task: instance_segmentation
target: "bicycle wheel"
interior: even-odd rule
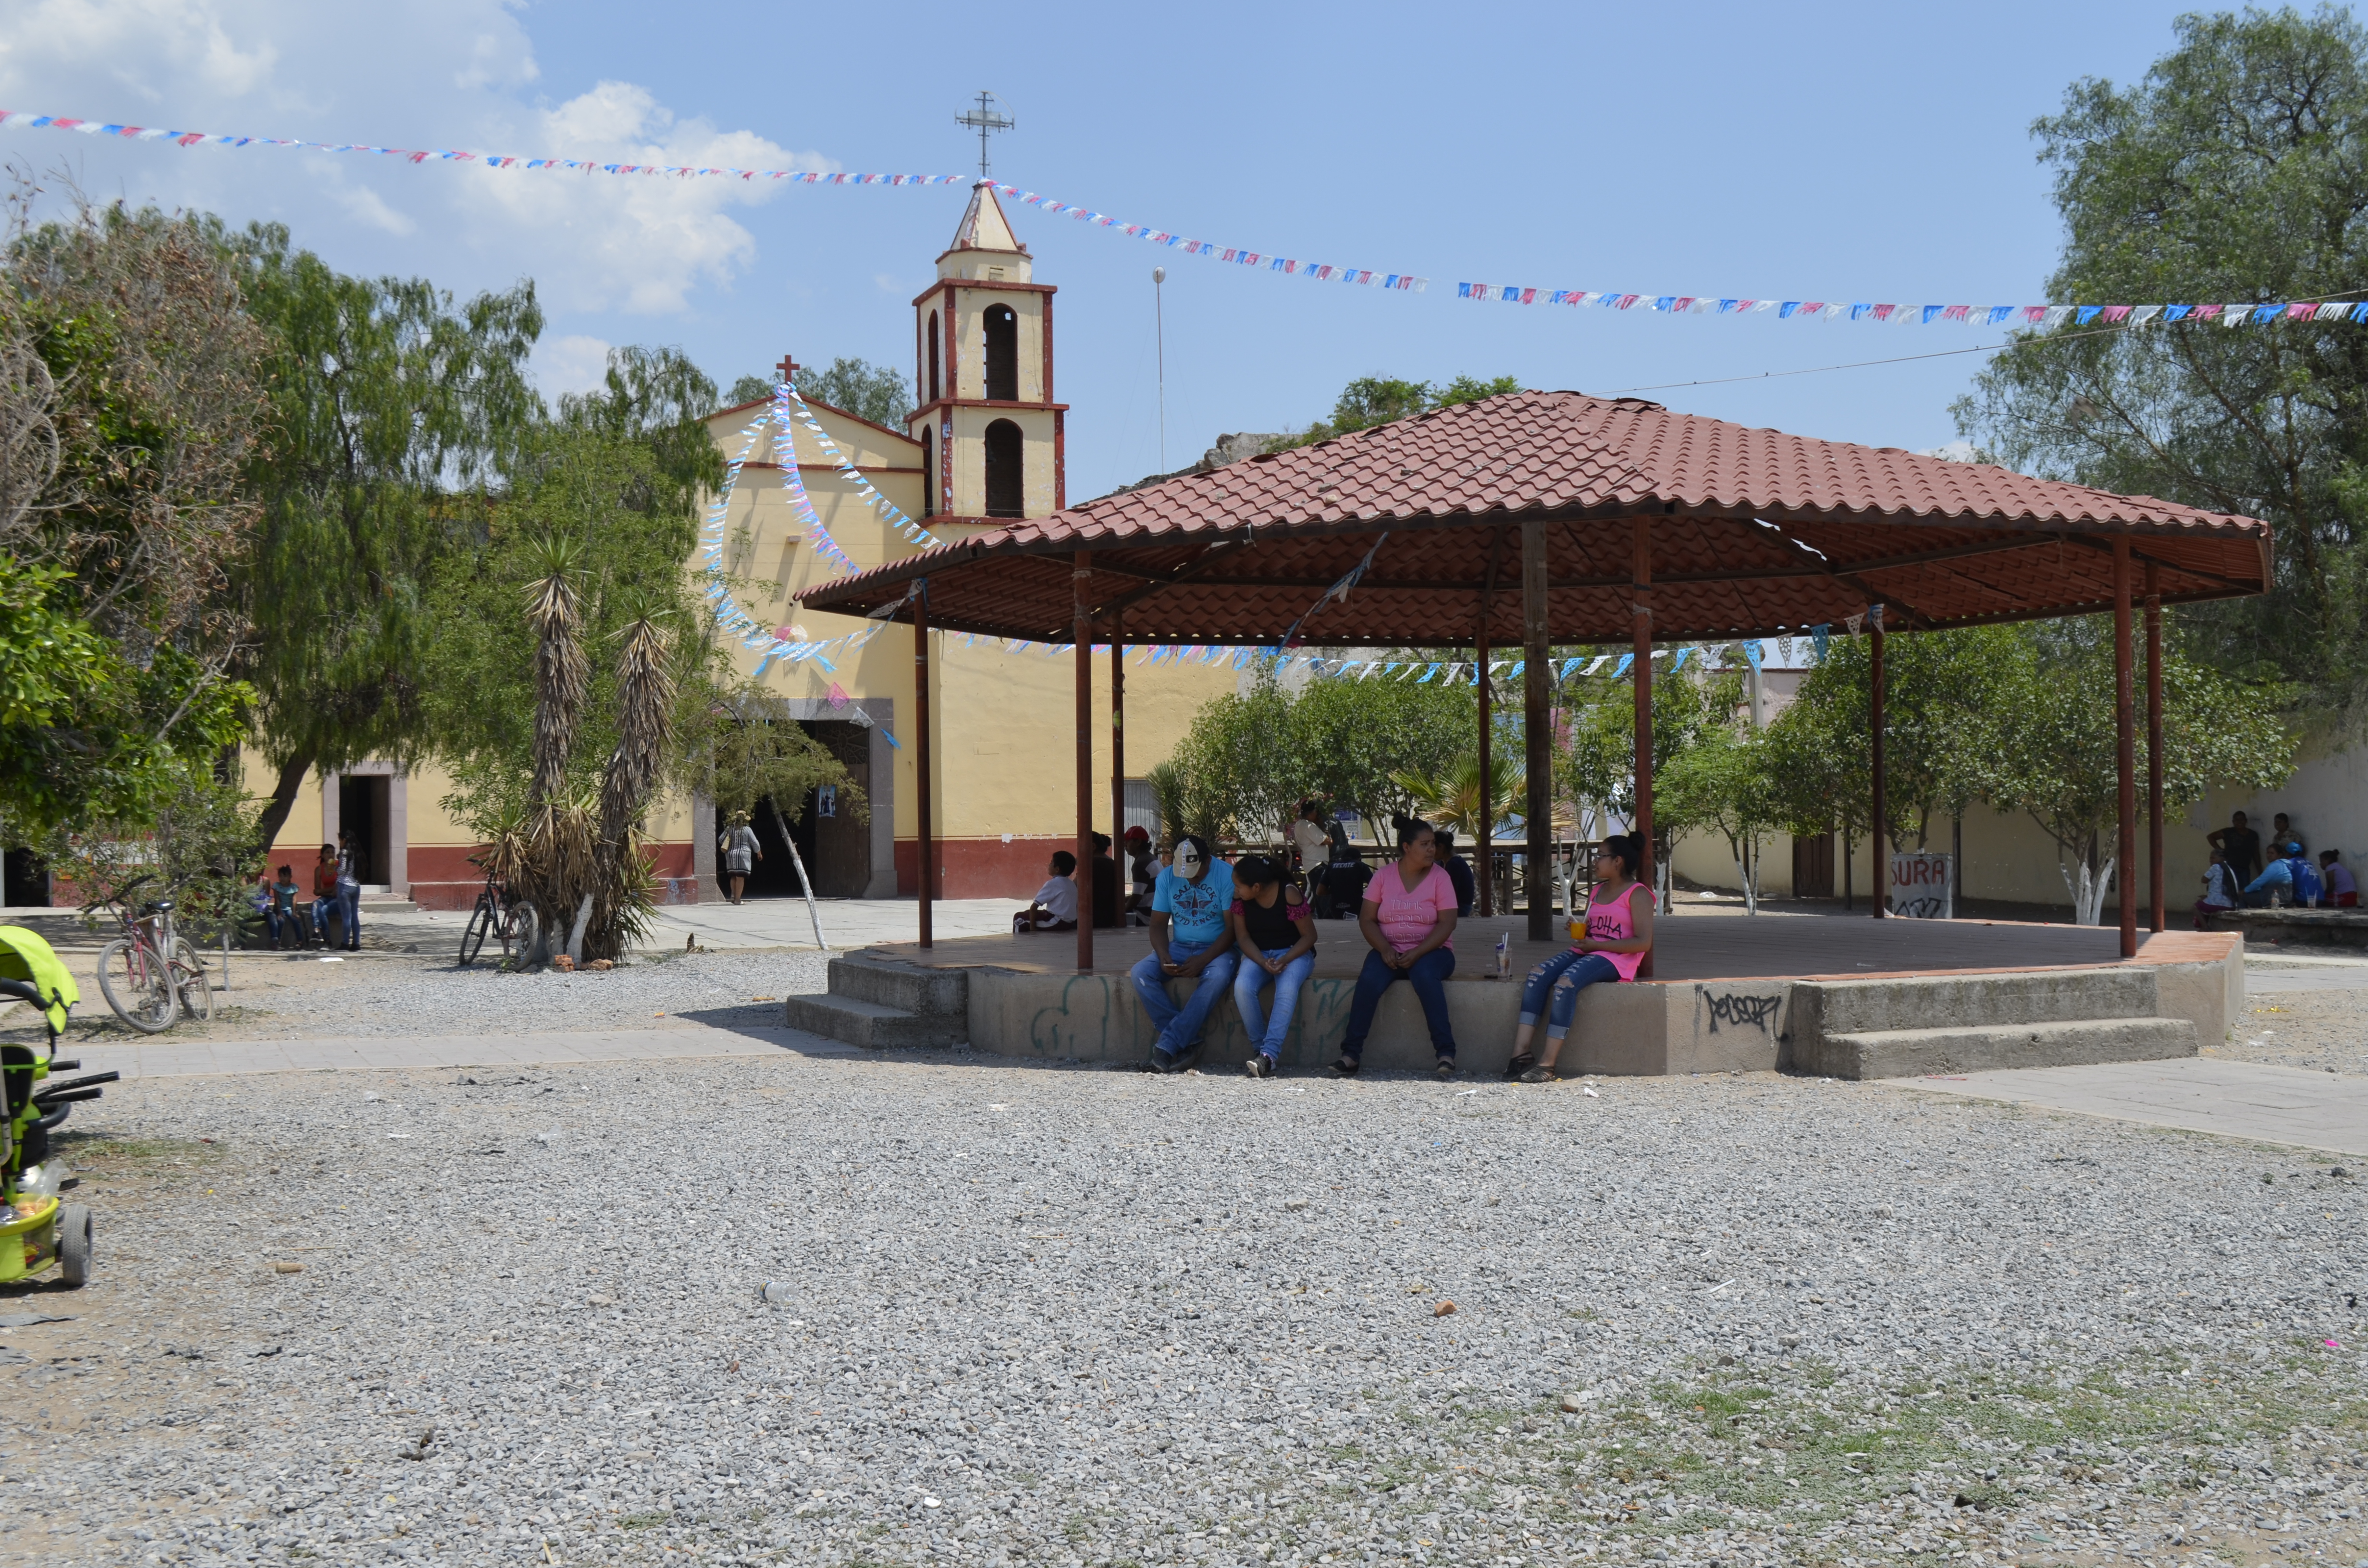
[[[497,924],[497,915],[490,894],[481,892],[461,942],[459,963],[461,967],[468,967],[473,964],[489,935]]]
[[[98,977],[101,990],[110,1007],[122,1021],[143,1033],[156,1033],[171,1027],[179,1014],[176,999],[165,967],[152,951],[120,938],[105,946],[98,958]]]
[[[519,901],[509,905],[507,920],[501,932],[506,962],[525,962],[532,956],[540,937],[539,913],[531,901]]]
[[[213,1017],[214,1006],[210,976],[192,945],[185,939],[176,937],[167,969],[180,1005],[193,1020],[209,1021]]]

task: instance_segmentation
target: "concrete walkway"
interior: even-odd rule
[[[1957,1096],[2368,1157],[2368,1078],[2204,1057],[2162,1061],[1975,1073],[1962,1076],[1879,1080],[1883,1086]]]
[[[125,1081],[159,1077],[369,1069],[495,1068],[628,1061],[765,1056],[844,1057],[863,1055],[857,1048],[800,1030],[770,1028],[684,1028],[658,1030],[570,1031],[498,1036],[405,1036],[255,1041],[212,1040],[85,1048],[74,1051],[83,1072],[118,1071]]]

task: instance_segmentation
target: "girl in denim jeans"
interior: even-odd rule
[[[1251,855],[1233,868],[1236,896],[1228,915],[1242,960],[1234,982],[1234,998],[1254,1050],[1245,1067],[1251,1077],[1272,1077],[1294,1014],[1298,994],[1313,970],[1316,935],[1312,911],[1301,885],[1288,881],[1280,864]],[[1270,1015],[1261,1015],[1260,992],[1271,983],[1274,1000]]]

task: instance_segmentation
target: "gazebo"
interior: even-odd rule
[[[2159,607],[2260,593],[2271,576],[2271,529],[2262,521],[1894,449],[1824,441],[1572,392],[1520,392],[1448,408],[1088,502],[833,582],[803,596],[809,608],[909,621],[916,632],[921,945],[929,946],[934,863],[929,794],[928,628],[1076,644],[1077,857],[1087,863],[1092,815],[1090,663],[1098,642],[1111,648],[1112,798],[1121,796],[1123,652],[1136,643],[1475,645],[1484,671],[1493,649],[1521,651],[1527,745],[1527,851],[1534,867],[1550,857],[1549,650],[1554,643],[1631,642],[1634,676],[1637,828],[1651,845],[1651,645],[1786,635],[1862,615],[1872,633],[1875,822],[1883,822],[1884,638],[1899,632],[2112,611],[2116,625],[2120,777],[2119,864],[2135,863],[2133,605],[2144,600],[2148,687],[2151,926],[2162,929]],[[2135,877],[2120,877],[2121,953],[2137,952]],[[1077,967],[1092,969],[1091,915],[1080,912]],[[1530,937],[1546,938],[1552,911],[1531,897]],[[1877,846],[1874,915],[1884,915],[1886,858]]]

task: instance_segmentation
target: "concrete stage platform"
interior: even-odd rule
[[[2138,960],[2123,964],[2112,927],[1720,912],[1659,920],[1654,981],[1586,990],[1561,1064],[1565,1073],[1649,1074],[1789,1068],[1851,1077],[2180,1056],[2222,1040],[2243,1003],[2242,942],[2235,934],[2173,932],[2146,938]],[[1094,971],[1076,971],[1074,933],[958,937],[925,952],[911,943],[881,944],[833,963],[830,996],[791,998],[788,1023],[863,1045],[966,1040],[975,1048],[1019,1057],[1128,1062],[1145,1059],[1154,1037],[1126,973],[1149,949],[1145,933],[1133,929],[1096,931]],[[1447,987],[1461,1064],[1471,1072],[1497,1071],[1508,1057],[1527,970],[1565,945],[1525,941],[1520,916],[1461,921],[1453,944],[1459,970]],[[1317,959],[1282,1056],[1286,1067],[1320,1068],[1338,1053],[1366,948],[1353,921],[1319,922]],[[1371,1068],[1427,1068],[1429,1040],[1410,986],[1386,993],[1365,1056]],[[1229,997],[1212,1014],[1204,1066],[1240,1062],[1251,1048]],[[1497,936],[1509,936],[1510,978],[1492,979]]]

